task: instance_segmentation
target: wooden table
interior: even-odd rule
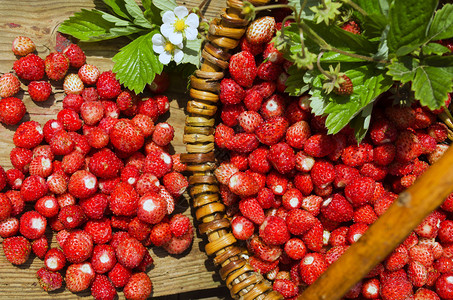
[[[105,8],[101,0],[0,0],[0,74],[11,72],[14,61],[17,59],[11,50],[11,43],[17,35],[24,35],[29,37],[36,43],[38,55],[43,58],[52,51],[55,51],[58,25],[74,13],[83,8]],[[184,255],[171,256],[161,249],[154,247],[150,252],[155,261],[154,267],[148,272],[153,282],[153,297],[172,295],[180,293],[217,288],[223,285],[217,273],[217,269],[203,251],[205,242],[200,235],[196,235],[190,251]],[[66,299],[73,299],[77,297],[89,298],[89,292],[74,294],[66,290],[59,291],[48,294],[41,289],[35,277],[36,271],[44,265],[41,260],[33,256],[25,265],[17,267],[10,264],[5,258],[2,250],[0,250],[0,299],[47,299],[51,298]],[[34,103],[30,98],[24,85],[18,97],[24,100],[28,112],[23,120],[34,120],[44,124],[48,119],[56,118],[56,114],[62,107],[62,100],[64,96],[61,86],[54,86],[54,94],[50,100],[40,104]],[[167,121],[174,126],[176,131],[175,138],[172,144],[176,152],[184,152],[185,148],[182,142],[182,132],[184,125],[184,108],[188,99],[183,83],[171,86],[169,94],[173,100],[170,107],[171,116]],[[101,71],[110,70],[113,65],[111,58],[124,44],[125,40],[119,39],[100,43],[79,43],[87,55],[87,62],[98,66]],[[9,158],[9,152],[14,147],[12,139],[16,126],[6,126],[0,125],[0,165],[7,169],[12,167]],[[208,19],[215,17],[224,5],[224,1],[211,1],[202,11]],[[191,211],[186,198],[178,205],[177,210],[191,216]],[[183,3],[189,8],[198,6],[199,2],[195,0],[188,0]],[[190,298],[197,297],[198,292],[192,292]],[[51,242],[55,246],[55,237]],[[120,292],[120,299],[124,298]]]

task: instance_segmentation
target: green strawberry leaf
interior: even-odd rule
[[[168,11],[172,11],[178,6],[175,0],[152,0],[152,3],[163,12]]]
[[[133,19],[133,23],[137,25],[145,28],[150,29],[154,27],[145,17],[143,12],[136,2],[133,0],[124,0],[126,9]]]
[[[389,65],[387,65],[388,70],[387,74],[393,78],[393,80],[402,82],[404,84],[409,82],[413,80],[415,76],[416,69],[419,64],[418,60],[412,57],[406,56],[407,57],[402,57],[398,59],[394,59]]]
[[[437,11],[429,29],[428,36],[428,40],[438,40],[452,38],[453,36],[453,4],[445,4],[441,9]]]
[[[310,7],[318,6],[320,1],[316,0],[305,0],[307,1],[301,0],[288,0],[288,5],[295,7],[296,11],[300,11],[304,4],[304,8],[301,12],[301,17],[304,19],[309,20],[313,20],[315,14],[311,9],[310,11]]]
[[[422,46],[422,53],[425,55],[442,55],[450,52],[450,50],[446,47],[438,43],[429,43],[427,44]]]
[[[114,16],[98,10],[90,10],[82,9],[81,11],[76,13],[60,25],[58,29],[59,32],[70,35],[84,42],[92,42],[106,40],[116,38],[122,36],[126,36],[137,33],[142,31],[143,29],[135,27],[132,23],[119,19]]]
[[[358,143],[360,143],[364,138],[369,128],[373,106],[373,103],[370,103],[356,116],[353,118],[349,124],[354,130],[355,137]]]
[[[124,1],[118,0],[103,0],[103,1],[110,9],[110,10],[118,16],[124,18],[122,19],[127,19],[131,21],[133,21],[126,8],[125,3]]]
[[[448,93],[452,92],[453,88],[453,67],[437,67],[424,65],[418,67],[416,70],[415,77],[412,83],[411,89],[414,91],[414,97],[419,100],[421,105],[426,106],[430,109],[433,110],[437,109],[443,106],[448,97]]]
[[[201,47],[202,41],[201,39],[197,39],[195,40],[187,40],[183,48],[184,56],[181,62],[180,63],[184,64],[189,63],[194,65],[199,68],[200,64],[201,52]]]
[[[142,4],[145,9],[144,15],[147,20],[150,20],[151,23],[157,25],[155,26],[160,26],[162,23],[162,19],[160,15],[161,10],[156,7],[153,3],[152,0],[142,0]]]
[[[315,114],[321,113],[327,115],[326,124],[329,134],[333,134],[337,133],[343,128],[355,117],[362,112],[365,107],[376,100],[379,95],[386,91],[392,86],[393,82],[390,77],[385,75],[384,71],[375,69],[372,64],[362,64],[357,66],[346,68],[345,74],[351,79],[354,87],[353,93],[349,96],[341,96],[331,93],[326,95],[322,89],[323,75],[319,75],[313,82],[313,86],[311,90],[312,96],[312,101],[311,106]],[[324,101],[321,103],[320,99]]]
[[[158,58],[152,49],[152,36],[160,31],[154,30],[147,34],[139,37],[121,49],[112,59],[114,63],[113,71],[121,84],[137,93],[137,94],[142,92],[146,85],[152,83],[156,74],[160,74],[163,69],[163,65]]]
[[[355,0],[356,4],[360,6],[368,15],[365,16],[359,13],[354,14],[360,21],[360,23],[365,35],[369,37],[379,37],[387,24],[387,19],[388,9],[389,5],[387,0],[378,1],[360,0]]]
[[[415,0],[395,0],[391,6],[390,5],[389,16],[390,28],[387,40],[390,52],[400,56],[406,55],[423,44],[426,38],[426,34],[428,25],[438,4],[438,0],[427,0],[423,1]]]
[[[289,75],[285,83],[286,87],[285,92],[289,93],[292,96],[299,96],[306,92],[309,88],[309,84],[304,84],[304,78],[305,72],[301,72],[297,67],[293,65],[288,70],[288,75]]]

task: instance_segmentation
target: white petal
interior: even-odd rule
[[[197,38],[198,30],[195,28],[194,28],[189,27],[184,30],[186,38],[188,39],[186,40],[195,40]]]
[[[159,54],[164,52],[165,50],[164,46],[162,45],[154,45],[153,43],[153,48],[154,52],[158,53]]]
[[[194,13],[190,13],[185,22],[187,26],[188,25],[190,27],[198,28],[199,24],[199,16]]]
[[[184,52],[182,50],[176,49],[174,51],[174,61],[178,64],[182,59],[184,55]]]
[[[176,17],[173,11],[167,11],[163,14],[162,19],[163,23],[166,24],[172,24],[176,21]]]
[[[154,36],[153,34],[152,41],[153,45],[164,45],[165,43],[165,38],[160,34],[155,34]]]
[[[170,42],[175,45],[182,43],[183,39],[182,33],[180,32],[174,32],[168,37]]]
[[[188,11],[186,7],[184,6],[179,6],[174,9],[174,14],[175,14],[177,18],[181,19],[187,16],[188,15]]]
[[[178,43],[180,44],[175,44],[176,47],[180,49],[184,48],[183,47],[183,43]]]
[[[168,53],[168,52],[164,52],[159,55],[159,60],[162,64],[167,65],[171,60],[172,55]]]
[[[165,36],[167,38],[174,33],[174,26],[173,26],[169,24],[162,24],[160,30],[163,36]]]

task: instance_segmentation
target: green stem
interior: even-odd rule
[[[342,0],[344,3],[350,6],[356,10],[364,16],[368,16],[368,13],[364,10],[358,5],[354,2],[350,0]]]
[[[334,78],[334,77],[323,69],[320,62],[321,58],[324,53],[324,51],[322,51],[318,54],[317,61],[317,65],[318,69],[323,75],[327,77],[327,79],[333,80]]]
[[[296,11],[295,7],[290,5],[284,4],[271,4],[273,5],[268,5],[255,7],[255,11],[259,11],[272,9],[283,8],[288,8],[292,10],[293,12],[297,12]]]
[[[282,21],[282,27],[280,31],[281,31],[281,35],[284,36],[285,27],[287,27],[283,24],[287,23],[285,22],[291,19],[295,20],[295,17],[293,15],[289,15],[285,17]]]

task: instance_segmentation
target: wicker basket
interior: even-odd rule
[[[181,155],[181,160],[187,164],[187,170],[192,173],[189,178],[190,194],[196,218],[200,222],[199,231],[207,236],[208,242],[205,248],[207,255],[212,256],[215,264],[220,268],[218,273],[229,289],[233,298],[248,299],[283,299],[282,295],[272,289],[271,283],[253,269],[248,262],[246,251],[238,246],[235,238],[230,231],[230,222],[226,215],[224,204],[220,200],[219,187],[214,174],[216,159],[214,152],[214,142],[215,120],[219,98],[219,87],[231,55],[229,51],[237,47],[248,23],[241,14],[242,0],[226,0],[227,8],[222,11],[221,16],[210,23],[207,40],[202,52],[202,65],[191,78],[190,99],[187,104],[187,113],[183,140],[186,145],[187,153]],[[380,219],[374,223],[360,240],[356,243],[313,284],[297,299],[339,299],[377,264],[399,245],[404,239],[426,216],[440,205],[448,194],[453,191],[453,150],[451,149],[435,164],[411,187],[403,193]],[[253,0],[251,4],[258,5],[266,4],[267,0]]]

